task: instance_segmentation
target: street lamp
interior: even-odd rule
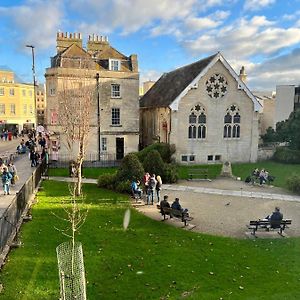
[[[37,125],[37,120],[36,103],[36,83],[35,66],[35,61],[34,48],[36,48],[32,45],[26,45],[26,47],[31,48],[32,56],[32,67],[33,79],[34,95],[34,110],[35,122]]]
[[[101,145],[100,128],[100,102],[99,85],[99,73],[96,73],[96,77],[95,77],[97,85],[96,87],[97,89],[97,119],[98,137],[98,159],[100,162]]]

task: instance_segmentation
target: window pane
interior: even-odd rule
[[[112,108],[112,125],[119,125],[120,123],[120,109],[118,108]]]
[[[107,138],[102,138],[101,141],[101,147],[102,151],[107,151]]]
[[[193,124],[196,123],[196,119],[197,119],[196,115],[194,113],[190,113],[192,114],[189,116],[189,123]]]
[[[3,96],[4,94],[4,88],[0,88],[0,96]]]
[[[119,98],[121,96],[120,91],[120,85],[118,84],[112,84],[111,87],[111,97],[114,98]]]
[[[198,119],[198,123],[206,123],[206,117],[204,113],[201,113],[201,114]]]
[[[182,161],[188,161],[188,156],[187,155],[183,155],[181,158]]]
[[[241,137],[240,136],[240,127],[241,126],[237,125],[237,138]]]
[[[228,113],[227,113],[224,118],[224,123],[226,124],[227,123],[231,123],[232,122],[232,118],[230,114]]]
[[[233,122],[236,123],[240,123],[240,116],[237,112],[234,116]]]
[[[0,104],[0,113],[1,115],[5,114],[5,104]]]

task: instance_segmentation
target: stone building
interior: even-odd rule
[[[60,148],[58,157],[62,159],[67,152],[59,124],[58,95],[68,79],[88,80],[91,87],[95,92],[95,99],[93,104],[94,112],[91,117],[89,141],[87,152],[87,159],[97,160],[102,159],[122,159],[128,152],[138,151],[139,137],[139,82],[138,63],[136,55],[126,56],[115,49],[109,44],[107,37],[93,35],[88,38],[86,50],[83,46],[83,41],[80,33],[66,34],[58,32],[57,37],[57,54],[51,58],[51,67],[46,69],[46,90],[47,98],[46,121],[47,129],[55,134],[56,138],[52,138],[53,150]]]
[[[15,81],[15,75],[13,71],[7,70],[0,70],[0,131],[7,130],[14,132],[21,132],[23,129],[25,132],[30,129],[35,128],[36,124],[35,106],[34,97],[34,88],[32,84],[21,83]]]
[[[278,122],[287,120],[292,112],[300,108],[300,85],[280,85],[276,86],[276,102],[275,109],[274,128],[276,128],[276,123]]]
[[[140,114],[141,142],[142,146],[146,146],[155,142],[164,142],[176,145],[175,160],[181,163],[214,163],[227,161],[236,162],[253,162],[257,161],[258,141],[259,136],[258,129],[258,113],[261,106],[242,80],[244,75],[242,71],[239,77],[221,54],[221,52],[163,75],[147,93],[140,99]]]
[[[45,122],[45,118],[46,102],[46,98],[45,89],[44,85],[38,85],[36,88],[36,110],[37,120],[37,124],[42,124],[42,126]]]

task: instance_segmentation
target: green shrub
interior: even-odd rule
[[[142,177],[143,179],[144,171],[143,167],[136,154],[137,153],[129,153],[123,158],[122,163],[119,170],[117,172],[117,180],[120,181],[124,181],[128,180],[130,181],[134,179],[141,180]]]
[[[168,183],[173,183],[177,182],[178,178],[178,169],[176,164],[166,164],[164,165],[163,182]]]
[[[151,150],[147,155],[143,163],[143,166],[145,171],[151,173],[149,174],[153,174],[160,175],[163,179],[164,177],[164,163],[159,152],[156,150]]]
[[[113,190],[116,182],[116,174],[111,174],[107,173],[109,174],[104,174],[98,177],[97,187],[104,188]]]
[[[287,185],[288,189],[298,194],[300,194],[300,175],[294,174],[292,176],[287,179]]]
[[[288,148],[284,147],[278,147],[275,152],[273,158],[274,160],[279,162],[292,164],[296,163],[296,164],[300,163],[300,151],[298,150],[292,150]]]
[[[171,145],[166,143],[155,143],[153,144],[148,146],[142,150],[137,153],[137,155],[139,159],[142,163],[144,162],[149,152],[155,150],[159,152],[163,161],[166,163],[171,163],[172,161],[172,156],[175,152],[176,150],[175,145]]]
[[[127,180],[123,181],[121,181],[116,183],[115,188],[116,191],[122,193],[126,193],[131,194],[131,181]]]

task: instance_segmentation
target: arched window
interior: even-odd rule
[[[223,137],[226,138],[240,138],[240,126],[241,118],[240,114],[239,109],[236,105],[231,105],[226,111],[226,113],[224,117],[224,126]]]
[[[190,125],[188,131],[188,137],[190,138],[194,138],[195,140],[196,136],[196,126],[192,125]]]
[[[189,120],[188,137],[190,139],[205,139],[206,137],[206,112],[203,106],[202,106],[198,104],[196,106],[191,109],[191,112],[189,116]]]

